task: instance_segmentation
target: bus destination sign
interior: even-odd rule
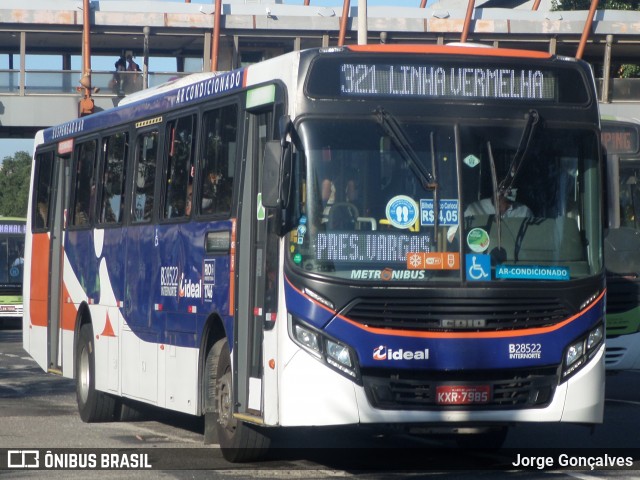
[[[340,94],[346,96],[414,97],[443,99],[537,101],[556,101],[556,79],[553,73],[533,68],[497,66],[456,66],[416,64],[346,63],[341,63],[340,68]]]

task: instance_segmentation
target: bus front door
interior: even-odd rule
[[[259,188],[262,172],[264,144],[267,140],[272,115],[270,111],[250,115],[245,166],[243,172],[238,232],[237,259],[238,284],[236,289],[237,303],[236,331],[234,337],[234,361],[238,368],[234,388],[239,414],[248,420],[264,419],[265,411],[263,403],[265,385],[275,385],[276,382],[265,382],[265,375],[276,375],[273,371],[265,372],[263,366],[266,357],[275,358],[275,352],[271,352],[268,346],[271,342],[264,341],[270,330],[274,326],[277,302],[277,270],[279,263],[278,250],[279,240],[273,218],[268,215],[261,203]]]

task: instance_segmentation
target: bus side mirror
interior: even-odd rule
[[[262,203],[264,207],[271,208],[285,208],[289,195],[291,179],[292,150],[289,141],[283,147],[278,139],[266,142],[263,159],[263,169],[261,191],[262,189]]]

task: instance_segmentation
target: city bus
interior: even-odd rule
[[[258,459],[290,427],[358,426],[391,427],[413,434],[452,433],[460,445],[500,446],[511,426],[526,422],[601,423],[604,403],[604,302],[602,157],[598,106],[591,69],[582,61],[539,52],[458,46],[372,45],[308,49],[219,74],[200,73],[127,97],[119,106],[40,131],[36,138],[26,243],[24,347],[44,370],[76,380],[79,415],[86,422],[117,420],[144,404],[204,417],[204,443],[218,443],[228,461]]]
[[[23,311],[22,291],[25,235],[26,231],[26,218],[0,217],[0,325],[21,326]]]
[[[605,366],[609,370],[640,369],[640,217],[640,184],[640,145],[639,138],[640,124],[636,119],[602,116],[602,144],[606,151],[608,187],[609,223],[605,233],[605,261],[607,276],[606,340]]]

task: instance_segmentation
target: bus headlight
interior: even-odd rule
[[[306,328],[299,324],[295,324],[293,327],[295,339],[299,344],[318,356],[321,354],[319,338],[318,334],[311,330]]]
[[[603,324],[599,324],[586,335],[580,338],[569,345],[565,351],[564,358],[561,381],[564,381],[581,369],[595,354],[603,341],[604,335],[604,328]]]
[[[326,341],[327,350],[326,348],[328,359],[329,361],[334,360],[341,365],[351,368],[353,366],[350,355],[349,348],[346,346],[328,339]]]
[[[350,379],[359,382],[359,372],[355,354],[349,346],[335,339],[330,337],[320,330],[310,326],[293,316],[289,314],[289,328],[290,336],[294,342],[308,352],[315,358],[322,362],[329,367]]]
[[[582,340],[575,343],[569,347],[566,354],[565,363],[568,367],[571,366],[583,356],[584,350],[584,341]]]

